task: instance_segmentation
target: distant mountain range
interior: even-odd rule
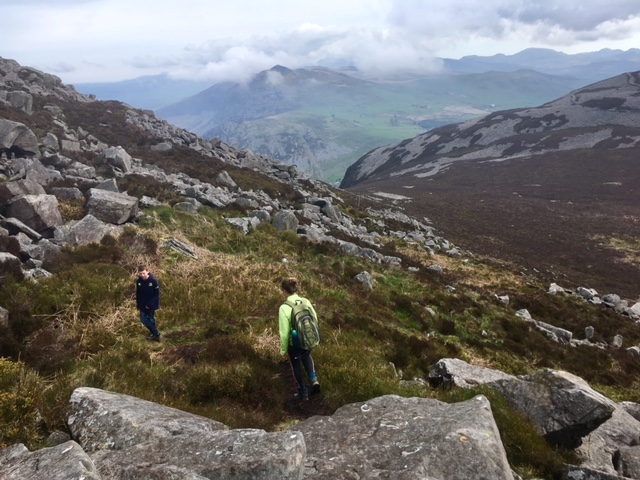
[[[117,100],[128,104],[137,108],[154,110],[173,103],[199,92],[211,86],[211,81],[196,81],[171,78],[167,73],[156,75],[139,77],[132,79],[117,82],[105,83],[84,83],[75,85],[76,90],[82,93],[95,95],[98,100]]]
[[[615,76],[621,73],[640,69],[640,49],[619,50],[603,49],[599,51],[575,54],[567,54],[550,49],[531,48],[512,55],[499,54],[491,56],[465,56],[458,60],[450,59],[444,59],[444,67],[447,72],[470,73],[478,73],[488,71],[510,72],[520,69],[531,69],[551,75],[570,76],[582,80],[584,85]]]
[[[333,69],[315,67],[292,70],[280,65],[259,73],[248,83],[223,82],[212,85],[172,79],[166,75],[141,78],[109,84],[76,84],[79,92],[95,94],[98,99],[117,99],[136,107],[154,109],[158,115],[170,122],[208,138],[218,138],[229,144],[248,149],[300,167],[314,177],[333,183],[341,180],[347,167],[366,152],[382,145],[391,144],[443,125],[461,122],[499,110],[536,106],[562,96],[572,90],[627,71],[640,69],[640,49],[603,51],[570,55],[546,49],[528,49],[514,55],[470,56],[457,60],[443,59],[443,72],[431,75],[399,74],[369,77],[353,69]]]

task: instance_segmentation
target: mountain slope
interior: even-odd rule
[[[530,265],[541,264],[575,278],[583,276],[607,289],[624,288],[631,293],[639,278],[633,238],[639,234],[640,197],[636,186],[640,180],[640,164],[637,160],[640,146],[640,72],[618,76],[583,88],[540,107],[496,112],[476,120],[440,128],[393,146],[376,149],[364,156],[347,170],[342,186],[360,192],[382,191],[407,197],[407,210],[424,214],[435,220],[454,240],[488,253]]]
[[[506,72],[522,69],[533,69],[539,72],[551,75],[568,75],[580,79],[585,84],[593,83],[629,71],[634,71],[640,69],[640,49],[619,50],[603,49],[599,51],[574,54],[567,54],[550,49],[538,48],[529,48],[512,55],[497,54],[492,56],[465,56],[459,59],[443,59],[443,63],[446,69],[452,72],[478,73],[490,70]]]

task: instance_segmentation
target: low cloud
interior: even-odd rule
[[[65,82],[113,81],[164,72],[178,78],[245,81],[258,72],[278,64],[293,68],[316,65],[334,66],[353,66],[366,73],[403,72],[421,73],[439,71],[442,57],[470,55],[512,54],[529,47],[546,47],[574,53],[582,51],[636,46],[631,39],[640,32],[640,2],[636,0],[497,0],[449,0],[435,3],[418,0],[327,0],[321,4],[283,0],[264,2],[241,0],[214,5],[210,0],[191,0],[187,8],[168,0],[141,2],[120,0],[3,0],[4,36],[11,39],[2,53],[26,65],[61,74]]]
[[[267,36],[255,37],[239,43],[229,40],[209,42],[199,47],[191,46],[186,50],[182,68],[172,73],[175,77],[206,79],[215,81],[228,80],[247,80],[258,71],[268,69],[277,64],[293,68],[317,65],[349,65],[365,72],[378,73],[383,71],[426,72],[435,71],[440,68],[440,61],[430,49],[428,41],[418,38],[410,38],[394,32],[372,31],[363,29],[353,30],[324,29],[317,26],[305,25],[304,27],[280,36]]]

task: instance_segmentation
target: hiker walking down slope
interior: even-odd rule
[[[158,283],[145,265],[138,268],[138,277],[136,281],[136,302],[137,308],[140,312],[141,323],[150,331],[149,340],[160,341],[161,336],[156,326],[155,311],[160,308],[159,298],[160,292]]]
[[[292,326],[294,306],[304,304],[313,317],[317,320],[315,309],[308,300],[298,295],[299,287],[298,279],[289,278],[282,280],[281,287],[288,299],[279,307],[279,327],[281,355],[288,354],[298,391],[294,396],[296,401],[309,400],[309,392],[303,378],[302,366],[305,370],[311,387],[311,394],[317,394],[320,390],[320,385],[315,370],[313,359],[311,355],[311,349],[302,348],[298,339],[298,333]],[[315,343],[319,340],[319,336]]]

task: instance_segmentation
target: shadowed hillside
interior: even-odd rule
[[[478,120],[440,128],[392,147],[378,149],[366,155],[348,170],[342,185],[353,191],[363,193],[388,192],[406,197],[405,208],[412,213],[426,215],[439,225],[451,238],[469,248],[540,271],[549,279],[560,276],[573,283],[587,283],[599,289],[624,292],[635,297],[640,279],[637,238],[640,233],[638,183],[640,176],[638,149],[640,111],[638,103],[638,77],[637,73],[624,75],[586,87],[538,108],[497,112]]]

